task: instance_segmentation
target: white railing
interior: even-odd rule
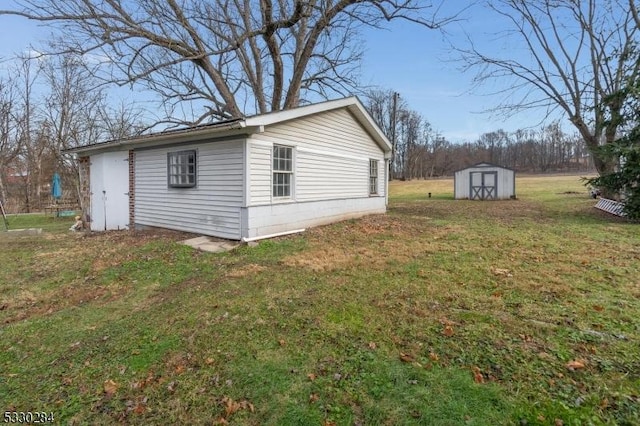
[[[604,198],[600,198],[595,206],[595,208],[599,209],[608,213],[613,214],[619,216],[626,216],[623,210],[624,204],[620,202]]]

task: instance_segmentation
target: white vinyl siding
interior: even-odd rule
[[[347,109],[337,109],[270,126],[266,128],[264,133],[254,134],[249,141],[251,156],[250,184],[251,192],[251,205],[267,204],[272,201],[265,192],[265,183],[271,180],[269,172],[258,159],[274,145],[287,145],[295,148],[295,179],[294,188],[296,201],[309,201],[369,197],[369,174],[370,160],[384,161],[384,154],[378,145]],[[379,184],[377,196],[384,196],[384,185]]]
[[[248,149],[250,153],[249,169],[250,183],[250,198],[248,205],[258,204],[259,205],[271,203],[272,190],[271,181],[272,181],[271,166],[272,145],[258,142],[254,140],[248,140]]]
[[[174,148],[162,148],[136,151],[135,178],[135,224],[173,229],[226,238],[238,239],[240,235],[240,208],[243,202],[243,144],[241,140],[182,146],[178,150]],[[197,187],[189,188],[171,188],[167,186],[167,152],[191,150],[197,150]]]

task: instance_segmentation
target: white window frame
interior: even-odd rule
[[[197,186],[197,150],[182,150],[184,151],[167,152],[167,183],[169,188],[192,188]]]
[[[369,162],[369,195],[374,196],[379,195],[378,183],[379,173],[379,169],[378,160],[370,159]]]
[[[285,145],[273,144],[271,164],[272,166],[272,191],[271,191],[273,199],[289,199],[293,198],[294,179],[294,147]],[[282,156],[282,154],[287,152],[290,154]]]

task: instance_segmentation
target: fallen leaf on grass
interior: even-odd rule
[[[309,373],[308,375],[307,373],[307,378],[308,376],[309,380],[314,381],[316,379],[316,375],[313,373]]]
[[[481,371],[478,366],[474,366],[473,365],[472,370],[474,377],[474,381],[481,384],[484,383],[484,378],[482,374],[481,375]]]
[[[112,395],[116,392],[118,388],[118,384],[112,380],[108,380],[104,382],[104,387],[103,385],[104,392],[108,395]]]
[[[286,345],[286,341],[284,339],[280,339],[278,342],[280,346],[284,346]]]
[[[442,318],[439,320],[440,324],[447,326],[452,326],[456,324],[456,323],[446,318]]]
[[[309,398],[309,403],[313,403],[319,400],[319,398],[318,394],[314,393],[312,393]]]
[[[205,360],[205,364],[210,365],[211,365],[216,361],[212,358],[210,357]]]
[[[153,371],[152,370],[148,372],[147,377],[138,381],[135,382],[130,386],[134,389],[142,389],[151,383],[155,380],[155,376]]]
[[[369,348],[373,350],[377,348],[377,346],[375,342],[369,342],[368,345]]]
[[[143,404],[142,403],[138,403],[133,410],[134,413],[139,414],[143,414],[146,410],[146,406]]]
[[[429,354],[429,358],[433,361],[437,361],[439,360],[439,356],[435,353],[434,352],[430,352]]]
[[[533,341],[533,337],[529,335],[525,334],[519,334],[519,336],[523,341],[527,342],[531,342]]]
[[[601,409],[605,409],[609,407],[609,402],[608,398],[605,397],[600,403],[599,406]]]
[[[566,365],[567,368],[572,371],[582,369],[586,367],[586,362],[583,360],[575,360],[568,362]]]
[[[593,309],[598,312],[600,312],[604,310],[604,307],[600,305],[593,305]]]
[[[447,337],[452,337],[455,333],[452,325],[446,325],[442,333]]]
[[[416,361],[414,360],[416,359],[412,356],[411,355],[400,352],[399,357],[402,362],[406,362],[408,363]]]
[[[499,276],[511,277],[514,275],[512,275],[510,270],[502,268],[491,268],[491,271],[494,275]]]
[[[236,401],[229,397],[224,396],[222,402],[225,406],[225,418],[227,418],[235,413],[240,410],[248,410],[253,413],[256,410],[253,404],[246,400]]]

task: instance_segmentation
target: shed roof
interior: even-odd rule
[[[453,173],[457,173],[468,169],[483,167],[489,167],[505,169],[507,170],[514,171],[513,169],[503,166],[487,162],[481,162],[474,164],[457,170]]]
[[[268,126],[328,111],[344,108],[351,112],[356,119],[366,130],[385,153],[391,152],[392,147],[391,143],[369,114],[356,96],[317,103],[291,109],[218,122],[214,123],[164,131],[122,139],[90,144],[66,150],[67,153],[88,154],[98,151],[107,151],[115,149],[131,149],[180,142],[186,142],[200,140],[207,137],[218,137],[245,135],[262,132]]]

